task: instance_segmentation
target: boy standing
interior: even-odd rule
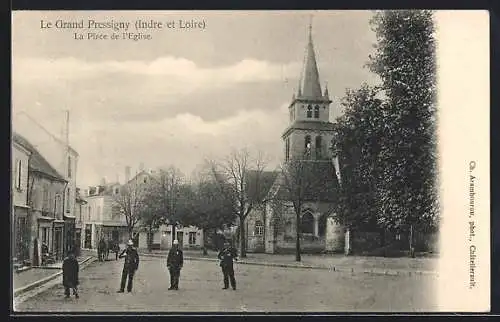
[[[73,250],[70,250],[67,257],[64,259],[62,267],[63,273],[63,285],[65,289],[65,297],[68,298],[70,297],[70,289],[74,290],[73,291],[73,295],[77,298],[79,298],[78,291],[77,287],[79,283],[79,277],[78,279],[79,271],[79,264],[76,258]]]

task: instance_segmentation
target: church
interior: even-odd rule
[[[330,110],[332,102],[326,87],[322,91],[310,25],[303,69],[298,90],[293,96],[288,108],[289,112],[289,124],[282,133],[284,167],[293,162],[303,164],[309,177],[317,178],[314,184],[308,187],[303,197],[300,218],[298,223],[289,191],[284,183],[284,172],[280,170],[276,172],[264,172],[262,176],[267,195],[264,202],[250,212],[245,223],[247,235],[247,252],[292,253],[296,249],[296,227],[300,224],[300,240],[301,248],[304,253],[337,252],[344,252],[344,228],[333,220],[334,208],[338,196],[340,181],[338,165],[330,149],[334,135],[334,123],[330,122]]]

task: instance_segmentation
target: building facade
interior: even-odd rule
[[[11,156],[11,198],[12,208],[11,212],[12,234],[11,249],[13,261],[16,264],[22,265],[27,262],[29,263],[30,255],[29,249],[30,243],[29,207],[28,196],[28,183],[29,161],[31,152],[27,149],[15,137],[12,141]]]
[[[35,146],[26,139],[15,132],[13,135],[13,141],[17,142],[31,153],[28,169],[27,186],[27,199],[29,205],[26,224],[30,227],[29,232],[29,257],[32,265],[41,265],[41,248],[42,244],[46,244],[49,250],[53,255],[56,260],[62,260],[65,255],[65,249],[67,249],[65,236],[64,205],[66,196],[65,194],[68,183],[61,174],[56,171],[42,155]]]
[[[203,231],[196,227],[192,226],[186,227],[178,224],[175,229],[175,237],[179,242],[179,246],[184,249],[200,249],[204,247],[204,240]],[[152,249],[166,250],[172,248],[172,225],[162,225],[152,233],[153,235],[151,239],[152,243]],[[140,231],[139,236],[139,242],[138,247],[144,249],[148,249],[148,231],[145,229]]]
[[[333,210],[339,185],[335,167],[330,149],[330,144],[333,138],[334,124],[330,122],[330,106],[332,102],[326,87],[323,92],[321,88],[312,37],[310,30],[300,85],[289,106],[289,125],[282,134],[284,167],[292,161],[301,163],[308,177],[316,178],[314,185],[308,187],[309,191],[304,195],[302,211],[298,223],[291,199],[284,184],[283,176],[281,172],[276,173],[276,178],[270,187],[266,198],[266,202],[253,209],[246,220],[247,242],[247,250],[251,252],[265,252],[269,253],[294,252],[296,245],[296,231],[299,224],[302,251],[307,252],[343,251],[343,228],[333,220]]]
[[[65,203],[63,205],[63,228],[65,251],[75,246],[75,218],[74,214],[76,199],[76,186],[77,188],[76,178],[79,154],[69,144],[69,129],[68,127],[65,134],[66,138],[62,139],[53,134],[26,113],[19,113],[14,116],[12,121],[16,131],[28,140],[44,157],[50,166],[54,169],[68,182],[64,192]],[[66,127],[69,126],[69,114],[66,114]]]

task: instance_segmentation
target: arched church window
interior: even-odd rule
[[[309,234],[313,234],[314,232],[314,219],[313,215],[309,212],[307,211],[302,215],[301,222],[301,232],[304,233]]]
[[[314,109],[314,118],[319,118],[319,107],[317,104]]]
[[[311,144],[311,137],[310,135],[306,135],[305,138],[305,154],[309,155],[310,154]]]
[[[288,236],[293,236],[293,226],[291,221],[289,220],[288,220],[285,225],[285,235]]]
[[[321,236],[325,236],[326,234],[327,220],[327,216],[328,215],[324,214],[319,218],[318,227],[318,235]]]
[[[255,223],[255,230],[254,235],[259,236],[263,235],[264,229],[264,227],[262,221],[258,220]]]
[[[290,140],[288,137],[285,142],[285,160],[288,161],[290,156]]]
[[[312,107],[309,105],[307,109],[307,118],[312,118]]]
[[[316,158],[318,159],[322,157],[322,138],[321,136],[317,136],[315,140],[315,144]]]
[[[293,109],[290,109],[289,112],[290,122],[294,121],[293,120]]]

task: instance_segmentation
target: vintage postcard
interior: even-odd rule
[[[486,312],[490,310],[489,17],[487,11],[334,11],[13,11],[12,16],[12,90],[11,241],[13,313],[110,312],[198,313],[295,312],[299,314],[358,312]]]

